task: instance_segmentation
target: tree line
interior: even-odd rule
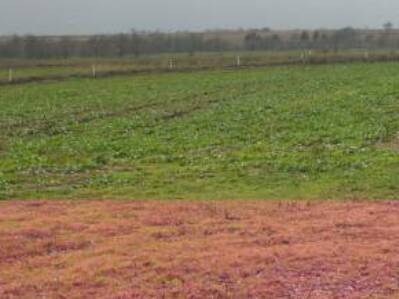
[[[302,31],[293,33],[287,36],[277,33],[265,35],[257,31],[252,31],[245,36],[244,43],[245,50],[271,50],[275,51],[282,50],[314,50],[331,51],[363,49],[368,50],[394,50],[399,49],[399,31],[393,29],[392,25],[384,25],[384,30],[359,30],[348,27],[337,30],[319,31],[321,30],[309,31]]]
[[[38,36],[31,35],[21,36],[16,35],[0,40],[0,58],[59,58],[82,57],[116,57],[137,56],[145,54],[172,53],[178,53],[185,52],[190,53],[208,51],[224,51],[230,49],[230,45],[221,39],[205,39],[202,33],[178,33],[172,34],[153,32],[154,33],[138,32],[132,32],[128,34],[124,33],[111,35],[75,36],[62,36],[58,37]]]
[[[272,51],[291,50],[302,50],[309,49],[328,51],[335,51],[353,49],[364,49],[375,50],[379,49],[392,50],[399,48],[399,31],[395,30],[391,23],[387,23],[382,30],[361,30],[348,27],[337,30],[291,31],[273,31],[267,28],[256,30],[243,31],[237,30],[235,39],[228,38],[223,31],[213,34],[206,32],[199,33],[181,32],[176,33],[146,32],[133,31],[128,33],[86,36],[57,36],[53,37],[29,35],[21,36],[16,35],[0,38],[0,58],[26,58],[31,59],[85,57],[118,57],[137,56],[147,54],[174,53],[187,53],[192,54],[197,52],[237,51],[244,50],[251,51],[268,50]]]

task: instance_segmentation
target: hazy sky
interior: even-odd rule
[[[399,26],[399,0],[393,0],[0,0],[0,34],[24,33],[45,34],[63,34],[102,33],[128,31],[132,28],[151,30],[195,30],[221,28],[256,27],[269,27],[279,29],[306,28],[334,28],[347,26],[360,27],[379,27],[388,20]]]

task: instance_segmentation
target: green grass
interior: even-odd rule
[[[288,67],[233,71],[219,71],[183,74],[148,75],[94,80],[76,79],[55,83],[43,83],[0,87],[0,198],[39,199],[47,198],[187,199],[386,199],[399,198],[399,147],[394,145],[399,131],[399,63]]]

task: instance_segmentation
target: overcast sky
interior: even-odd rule
[[[390,21],[399,26],[399,0],[394,0],[0,0],[0,34],[26,33],[41,34],[78,34],[95,33],[126,32],[133,28],[144,30],[196,30],[222,28],[238,28],[269,27],[279,29],[290,29],[335,28],[349,26],[361,28],[368,27],[380,27],[383,23]]]

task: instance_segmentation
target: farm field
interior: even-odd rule
[[[222,298],[399,298],[399,225],[398,220],[399,204],[395,202],[338,203],[334,202],[299,202],[295,203],[262,201],[172,202],[148,201],[144,202],[88,201],[0,201],[0,298]]]
[[[335,52],[313,51],[305,57],[303,51],[248,51],[226,52],[179,53],[134,56],[130,57],[112,58],[101,57],[95,58],[38,59],[0,59],[0,84],[7,84],[9,80],[9,70],[12,69],[12,79],[14,83],[22,83],[31,81],[62,80],[73,78],[89,78],[93,76],[93,65],[96,77],[107,77],[113,75],[127,75],[145,73],[158,73],[218,69],[226,69],[237,67],[237,56],[240,56],[240,67],[257,67],[278,65],[307,64],[322,64],[340,62],[367,61],[371,62],[386,61],[399,61],[399,55],[398,51],[379,51],[353,50]]]
[[[66,81],[0,86],[0,197],[6,199],[248,199],[397,199],[399,192],[399,70],[399,64],[395,63],[279,67],[233,71],[211,71],[194,73],[152,74],[101,79],[71,79]]]
[[[399,63],[353,63],[336,65],[271,67],[251,69],[143,74],[94,79],[81,78],[0,86],[0,239],[0,298],[336,298],[399,298],[398,203],[399,187]]]
[[[258,51],[260,52],[214,53],[178,53],[136,56],[123,58],[80,58],[58,59],[27,59],[23,60],[5,59],[0,61],[0,82],[6,83],[9,78],[9,68],[13,69],[13,78],[15,82],[24,81],[38,81],[46,79],[66,79],[70,77],[93,77],[93,66],[96,66],[96,75],[101,76],[112,74],[125,74],[147,72],[157,72],[204,69],[209,68],[221,68],[235,66],[237,62],[237,55],[241,56],[241,60],[244,65],[260,65],[274,63],[286,63],[300,60],[300,52],[291,51],[289,52],[270,52]],[[358,56],[362,57],[362,53],[354,53],[350,56]],[[347,57],[348,53],[340,55]],[[385,53],[377,53],[374,55],[381,55]],[[317,57],[322,55],[318,53]],[[171,69],[171,61],[173,69]]]

